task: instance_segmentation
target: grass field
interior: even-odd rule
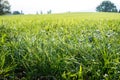
[[[40,15],[26,15],[6,16],[0,16],[0,80],[120,80],[120,14],[116,13],[68,13],[64,14],[60,14]]]

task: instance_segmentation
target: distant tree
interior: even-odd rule
[[[51,14],[52,12],[52,10],[50,10],[46,12],[48,13],[46,14]]]
[[[21,14],[19,11],[14,11],[13,14],[16,15]]]
[[[36,12],[37,16],[39,14],[37,10]]]
[[[40,14],[43,14],[42,10],[41,12],[40,10]]]
[[[106,0],[108,1],[103,1],[100,5],[96,7],[96,11],[101,12],[117,12],[117,8],[114,3],[110,2],[112,1]]]
[[[10,5],[8,1],[6,0],[0,0],[0,15],[7,14],[5,13],[10,13]]]
[[[19,14],[24,14],[22,10],[21,9],[21,13]]]

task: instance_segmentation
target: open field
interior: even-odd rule
[[[51,80],[84,80],[120,80],[120,14],[116,13],[68,13],[64,14],[60,14],[42,15],[27,15],[5,16],[0,16],[0,80],[4,79],[11,80],[46,80],[50,79]]]

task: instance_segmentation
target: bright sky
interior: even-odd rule
[[[39,14],[42,10],[44,12],[42,13],[47,13],[48,10],[52,10],[52,13],[56,13],[69,12],[67,11],[74,12],[95,12],[96,8],[96,6],[97,6],[104,0],[8,0],[10,3],[12,12],[13,11],[17,11],[15,10],[21,11],[22,9],[23,13],[28,14],[35,14],[38,10]],[[115,4],[119,10],[120,8],[120,0],[109,0],[114,3],[115,3]]]

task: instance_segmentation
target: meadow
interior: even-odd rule
[[[0,80],[120,80],[120,14],[118,13],[66,13],[62,14],[58,14],[38,15],[17,15],[11,16],[13,15],[5,16],[0,16]]]

